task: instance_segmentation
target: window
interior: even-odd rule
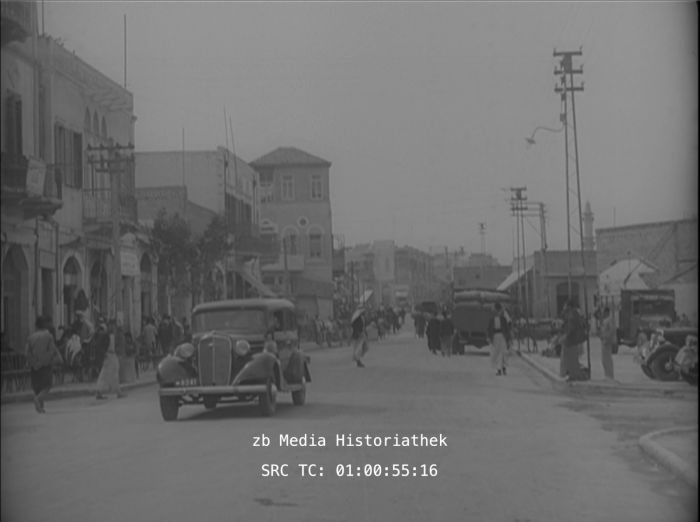
[[[82,188],[83,166],[83,157],[82,134],[73,132],[60,125],[56,125],[54,138],[55,142],[55,152],[54,156],[56,172],[56,181],[59,186],[65,185],[76,188]]]
[[[260,203],[270,203],[274,201],[274,182],[273,173],[270,171],[260,172]]]
[[[290,232],[285,235],[284,241],[286,246],[287,254],[290,255],[297,255],[298,251],[298,235],[294,232]]]
[[[311,182],[311,200],[323,200],[323,183],[321,175],[312,175]]]
[[[23,155],[22,132],[22,102],[20,96],[16,94],[9,94],[6,100],[6,112],[4,133],[6,137],[5,139],[6,151],[9,157],[17,159]]]
[[[294,201],[294,188],[293,177],[290,175],[286,175],[282,177],[282,200],[287,201]]]
[[[309,254],[310,258],[322,258],[322,235],[318,232],[314,232],[309,234]]]
[[[99,121],[97,112],[93,112],[93,122],[92,131],[95,136],[99,136]]]

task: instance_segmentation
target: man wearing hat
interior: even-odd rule
[[[364,307],[358,307],[353,314],[351,321],[352,332],[353,352],[353,359],[358,367],[365,367],[361,360],[365,352],[364,348],[367,339],[366,332],[366,327],[364,315],[365,311]]]

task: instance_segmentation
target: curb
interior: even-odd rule
[[[96,393],[94,383],[92,387],[80,387],[72,389],[68,388],[63,389],[59,388],[52,389],[46,399],[49,402],[55,400],[85,396],[91,396]],[[5,404],[25,402],[29,402],[33,401],[34,395],[31,391],[16,393],[4,395],[0,397],[0,404]],[[156,384],[155,375],[152,380],[148,380],[131,383],[125,383],[120,386],[123,391],[149,386]]]
[[[691,486],[697,489],[698,485],[698,470],[694,468],[685,462],[677,455],[664,447],[653,439],[665,435],[681,433],[692,431],[697,431],[697,428],[672,428],[649,433],[639,438],[639,445],[643,451],[663,466],[678,476]]]
[[[570,388],[569,383],[563,378],[548,368],[536,361],[528,355],[520,351],[514,352],[523,360],[546,377],[557,391],[564,391]]]
[[[620,384],[593,383],[589,381],[580,381],[568,382],[549,368],[541,364],[523,352],[515,352],[526,362],[546,377],[556,390],[572,393],[581,393],[586,392],[613,395],[652,397],[698,398],[698,389],[690,385],[682,386],[686,383],[674,383],[679,387],[644,387],[632,385]]]

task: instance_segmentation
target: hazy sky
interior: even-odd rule
[[[564,133],[537,132],[537,145],[527,149],[525,139],[537,125],[559,127],[560,101],[555,89],[553,50],[584,50],[574,63],[583,65],[585,90],[576,96],[582,198],[591,202],[597,227],[679,218],[697,213],[698,119],[697,7],[692,3],[494,3],[324,2],[320,3],[52,2],[45,2],[45,31],[117,82],[123,82],[123,15],[127,16],[128,52],[127,88],[134,93],[137,150],[180,150],[184,126],[187,149],[211,149],[225,143],[223,107],[232,118],[238,155],[249,162],[280,146],[294,146],[331,161],[331,196],[335,234],[343,234],[347,244],[387,238],[422,248],[464,245],[468,251],[480,251],[478,222],[487,224],[487,248],[504,264],[512,261],[513,221],[503,188],[527,185],[527,198],[547,204],[549,248],[566,248]],[[526,229],[528,250],[540,243],[533,218]]]

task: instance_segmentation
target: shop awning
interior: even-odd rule
[[[519,281],[527,272],[531,271],[533,267],[531,266],[524,271],[521,270],[519,274],[517,270],[510,273],[502,283],[498,285],[497,290],[501,291],[505,291],[509,289],[512,285]]]
[[[279,297],[279,296],[251,274],[242,269],[237,271],[245,281],[251,285],[262,297]]]

